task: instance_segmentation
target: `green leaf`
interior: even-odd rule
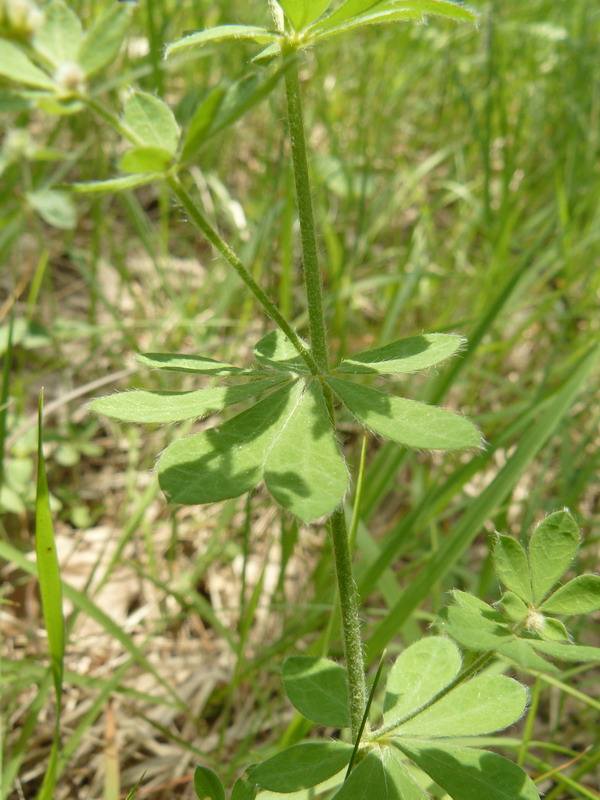
[[[22,51],[16,46],[7,40],[0,38],[0,75],[14,81],[33,87],[55,91],[57,86],[46,74],[36,67]]]
[[[548,641],[565,642],[570,642],[571,640],[568,630],[562,622],[552,618],[545,618],[543,626],[538,632],[539,636],[543,639]]]
[[[384,703],[384,722],[388,724],[405,716],[415,710],[449,684],[456,676],[460,670],[462,659],[459,651],[455,644],[446,637],[433,636],[419,640],[403,651],[392,666],[387,680]]]
[[[296,31],[300,31],[318,19],[330,5],[331,0],[280,0],[280,4],[287,16]]]
[[[287,659],[283,666],[282,677],[286,693],[294,706],[303,716],[315,723],[336,728],[347,728],[351,726],[350,705],[346,671],[343,667],[328,659],[314,657],[296,656]]]
[[[85,182],[69,184],[66,188],[76,193],[94,193],[117,192],[135,188],[153,182],[158,176],[146,173],[144,174],[133,175],[100,181]]]
[[[343,0],[334,11],[323,20],[319,27],[328,26],[339,23],[345,20],[363,13],[375,6],[382,5],[386,0]]]
[[[139,390],[118,393],[95,399],[89,406],[93,412],[118,420],[137,423],[169,423],[203,417],[221,410],[226,407],[257,395],[280,384],[286,378],[276,377],[238,386],[222,386],[186,392],[151,391]]]
[[[317,741],[292,746],[250,770],[250,779],[264,789],[280,793],[289,793],[314,786],[336,774],[349,763],[353,750],[352,745],[336,741],[321,742]]]
[[[159,98],[151,94],[137,90],[133,93],[125,105],[123,116],[123,121],[136,137],[140,145],[159,148],[173,155],[177,148],[179,140],[179,129],[173,113],[167,104]]]
[[[455,800],[517,800],[539,800],[539,795],[534,783],[521,768],[514,763],[494,753],[446,744],[399,740],[394,740],[394,745],[412,760]]]
[[[567,570],[578,552],[580,541],[579,528],[567,509],[553,513],[545,518],[536,528],[531,537],[529,547],[529,560],[534,603],[539,604],[554,585]]]
[[[531,640],[530,645],[540,652],[557,659],[572,662],[600,662],[600,647],[584,646],[537,640]]]
[[[520,719],[525,710],[527,699],[527,692],[524,686],[512,679],[502,675],[479,675],[459,686],[417,715],[395,729],[394,736],[415,736],[429,738],[460,736],[476,736],[502,730]]]
[[[87,77],[113,62],[118,56],[121,46],[130,26],[132,10],[130,4],[114,4],[108,6],[94,21],[83,37],[79,50],[77,60]]]
[[[239,777],[235,782],[231,793],[230,800],[254,800],[258,792],[258,787]]]
[[[482,446],[482,438],[478,429],[466,418],[437,407],[395,396],[337,378],[329,377],[327,381],[343,402],[362,424],[379,434],[406,446],[423,449],[457,449]]]
[[[337,366],[335,371],[339,373],[368,373],[387,374],[410,373],[430,367],[453,355],[461,348],[465,340],[459,336],[447,334],[425,334],[425,335],[403,339],[397,341],[376,349],[365,351],[345,359]]]
[[[527,617],[528,611],[528,607],[519,596],[511,591],[504,593],[500,601],[495,605],[513,622],[522,622]]]
[[[544,602],[539,609],[545,613],[572,615],[590,613],[600,610],[600,575],[580,575],[558,589]]]
[[[507,641],[511,640],[512,636],[499,613],[497,617],[498,621],[485,617],[480,611],[451,605],[440,612],[440,618],[445,632],[454,639],[463,647],[470,650],[479,651],[494,650]],[[494,610],[489,607],[491,612]]]
[[[82,37],[82,30],[79,18],[62,0],[54,0],[44,7],[44,23],[35,35],[32,43],[36,51],[45,57],[56,67],[68,63],[77,63],[78,53]]]
[[[537,654],[533,648],[534,641],[513,637],[512,639],[502,644],[496,648],[496,652],[502,656],[509,659],[519,665],[528,670],[535,670],[545,672],[560,672],[554,665]]]
[[[195,157],[199,149],[206,140],[208,134],[226,94],[227,89],[223,86],[219,86],[207,94],[198,105],[185,134],[180,158],[180,162],[185,162]]]
[[[280,329],[276,329],[265,336],[254,347],[254,356],[259,363],[273,368],[287,372],[291,370],[296,372],[307,373],[308,369],[305,363],[294,346],[287,338]]]
[[[367,798],[375,800],[427,800],[427,795],[417,784],[403,766],[400,759],[391,747],[386,746],[370,752],[356,767],[331,800],[362,800]]]
[[[162,148],[146,146],[136,147],[126,152],[121,159],[119,166],[122,171],[130,173],[156,173],[168,170],[172,164],[172,154]]]
[[[213,42],[233,41],[240,42],[251,42],[266,45],[280,38],[279,34],[262,27],[238,25],[225,25],[212,28],[185,36],[177,41],[167,45],[165,51],[165,58],[169,57],[175,53],[197,48]]]
[[[252,407],[219,426],[175,442],[164,451],[158,463],[159,483],[171,503],[202,504],[236,497],[251,489],[262,479],[264,463],[268,450],[276,439],[298,400],[303,388],[298,381],[278,389]]]
[[[73,230],[76,226],[77,222],[77,218],[75,206],[70,196],[65,191],[45,189],[26,193],[26,198],[31,207],[35,210],[46,223],[56,228],[64,230]]]
[[[204,766],[198,766],[195,771],[194,776],[194,787],[198,800],[225,800],[225,792],[221,781],[217,774],[209,768]]]
[[[533,600],[527,555],[524,549],[518,541],[512,537],[502,534],[498,534],[495,541],[494,550],[494,566],[498,577],[509,590],[513,592],[527,604],[531,604]]]
[[[268,452],[264,465],[264,477],[268,490],[277,502],[307,523],[330,513],[340,504],[347,489],[349,478],[347,469],[339,448],[320,385],[316,380],[311,380],[307,385],[278,435],[274,440]]]
[[[225,376],[257,374],[253,371],[238,367],[225,362],[221,362],[207,357],[192,355],[186,355],[166,353],[146,353],[135,356],[138,362],[150,368],[181,372]]]

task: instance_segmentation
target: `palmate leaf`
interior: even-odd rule
[[[80,64],[87,78],[114,60],[118,55],[130,24],[132,10],[129,4],[110,4],[94,21],[83,37],[76,60]]]
[[[533,602],[528,558],[524,549],[516,539],[506,535],[498,534],[494,545],[494,568],[499,578],[506,587],[524,601],[529,604]]]
[[[117,393],[91,401],[90,410],[117,420],[138,423],[172,423],[202,417],[262,393],[282,383],[285,377],[272,377],[239,386],[221,386],[186,392],[151,391],[139,390]]]
[[[308,372],[307,366],[303,360],[299,355],[297,350],[280,329],[276,329],[265,336],[255,345],[253,353],[257,361],[262,365],[287,372],[291,371],[304,373]]]
[[[78,16],[61,0],[54,0],[44,7],[44,23],[33,39],[33,47],[56,67],[62,64],[76,62],[82,38],[82,27]]]
[[[420,336],[402,339],[379,348],[365,351],[344,359],[334,370],[338,373],[354,373],[397,374],[410,373],[430,367],[454,355],[463,345],[465,341],[462,337],[449,334],[427,334]]]
[[[61,186],[64,188],[79,194],[82,193],[102,193],[123,191],[135,188],[153,182],[159,175],[148,173],[129,175],[102,181],[95,181],[75,183]]]
[[[57,90],[57,84],[31,61],[16,45],[0,37],[0,75],[16,82],[37,88],[53,91]]]
[[[287,658],[284,664],[282,674],[286,694],[296,709],[309,720],[318,724],[338,728],[351,727],[349,695],[346,670],[341,666],[328,659],[303,656]]]
[[[280,0],[280,4],[291,23],[296,31],[300,31],[320,17],[331,3],[331,0]]]
[[[534,783],[521,768],[514,763],[494,753],[453,745],[413,740],[395,739],[393,744],[414,762],[448,793],[453,800],[529,800],[539,800],[539,795]]]
[[[318,382],[293,381],[278,389],[251,408],[217,427],[176,442],[166,449],[158,463],[159,482],[172,503],[199,504],[236,497],[252,488],[263,478],[269,491],[277,501],[307,523],[332,511],[340,503],[347,488],[348,476],[327,412]]]
[[[136,356],[138,362],[148,367],[156,369],[162,369],[170,371],[223,376],[255,375],[257,371],[249,370],[203,356],[167,353],[143,353]]]
[[[400,719],[418,708],[449,684],[459,673],[462,661],[460,651],[449,638],[433,636],[419,640],[402,652],[393,665],[388,676],[385,693],[383,718],[386,724]]]
[[[437,407],[395,396],[338,378],[330,377],[326,380],[342,401],[363,425],[381,435],[406,446],[425,449],[441,449],[448,450],[482,446],[482,438],[478,429],[467,419],[459,415]]]
[[[170,107],[163,101],[154,95],[137,89],[126,102],[123,113],[123,121],[136,137],[140,146],[158,148],[173,155],[177,148],[179,140],[179,128]]]
[[[348,765],[353,752],[353,745],[337,741],[321,742],[317,741],[295,745],[286,749],[250,770],[250,779],[264,789],[280,793],[290,793],[317,785],[334,775]]]
[[[531,537],[529,545],[529,563],[534,603],[539,604],[556,583],[568,569],[576,555],[580,545],[580,536],[578,526],[569,511],[565,509],[554,513],[545,518],[535,529]]]
[[[198,800],[225,800],[225,791],[222,782],[215,772],[209,768],[204,766],[198,766],[195,771],[194,776],[194,788]]]
[[[251,42],[266,45],[281,38],[279,34],[262,27],[243,25],[223,25],[190,34],[166,46],[165,53],[167,58],[176,53],[198,48],[210,43],[230,41],[243,42]]]
[[[144,146],[133,148],[125,153],[120,162],[119,167],[121,171],[129,173],[159,173],[169,169],[172,163],[172,154],[161,148]]]
[[[427,800],[427,795],[413,779],[407,771],[397,753],[390,747],[384,747],[370,752],[355,768],[331,800],[363,800],[363,798],[376,798],[376,800]]]

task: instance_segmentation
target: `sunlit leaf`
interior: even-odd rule
[[[30,86],[53,91],[57,89],[57,85],[44,72],[34,65],[26,55],[15,45],[5,39],[0,38],[0,75],[14,81]]]
[[[391,747],[383,747],[378,750],[371,751],[355,768],[339,790],[331,800],[361,800],[368,798],[373,798],[377,800],[427,800],[427,795],[417,784],[403,766],[400,759]]]
[[[194,776],[194,788],[198,800],[225,800],[225,793],[223,785],[220,779],[214,771],[207,767],[203,766],[198,766],[195,771]]]
[[[528,611],[528,607],[519,596],[510,591],[503,594],[501,600],[495,604],[512,622],[521,622],[527,617]]]
[[[251,42],[265,45],[279,38],[279,34],[262,27],[241,25],[223,25],[188,35],[174,42],[167,45],[165,52],[167,58],[174,54],[188,50],[198,48],[206,44],[226,41],[245,42]]]
[[[337,741],[317,742],[294,745],[255,767],[250,771],[250,778],[262,788],[279,793],[290,793],[319,784],[343,769],[349,763],[353,750],[353,745]]]
[[[300,31],[320,17],[330,4],[332,0],[280,0],[280,4],[296,31]]]
[[[172,154],[162,148],[145,146],[133,148],[125,153],[120,162],[119,167],[122,171],[130,173],[158,173],[169,169],[172,163]]]
[[[501,675],[478,675],[470,680],[460,685],[423,711],[394,730],[394,735],[430,738],[458,736],[475,736],[494,732],[505,728],[519,720],[524,712],[527,700],[527,692],[524,686],[512,679]]]
[[[534,783],[522,769],[514,763],[494,753],[446,744],[411,741],[396,739],[393,743],[425,772],[455,800],[517,800],[539,800],[539,795]]]
[[[391,374],[410,373],[430,367],[452,356],[461,348],[465,340],[459,336],[448,334],[425,334],[420,336],[399,340],[379,348],[362,352],[344,359],[336,368],[337,373],[364,373]]]
[[[104,10],[94,21],[83,37],[79,50],[77,60],[87,77],[96,72],[116,59],[118,55],[130,25],[132,9],[130,5],[126,3],[119,4],[114,3],[107,6]]]
[[[346,671],[343,667],[328,659],[313,657],[298,656],[289,658],[284,663],[282,674],[285,691],[295,708],[305,717],[315,723],[336,728],[350,727],[351,723],[349,696]]]
[[[327,381],[342,401],[363,425],[381,435],[406,446],[425,449],[457,449],[482,446],[482,437],[477,428],[466,418],[443,409],[392,395],[338,378],[329,377]]]
[[[131,96],[125,105],[123,116],[123,121],[136,137],[139,145],[159,148],[173,155],[176,151],[179,139],[179,129],[172,111],[164,101],[154,95],[137,90]]]
[[[592,613],[600,609],[600,575],[580,575],[559,588],[544,602],[539,609],[545,613],[549,613],[569,615]]]
[[[186,392],[151,391],[137,390],[117,393],[94,400],[89,406],[92,411],[118,420],[139,423],[171,423],[205,416],[221,410],[226,407],[257,395],[280,384],[285,378],[276,377],[238,386],[221,386]]]
[[[225,376],[255,374],[253,370],[248,370],[223,362],[202,356],[166,353],[143,353],[136,356],[138,362],[150,368],[181,372]]]
[[[387,680],[384,703],[384,722],[387,724],[400,719],[419,707],[450,683],[459,672],[462,660],[459,650],[451,640],[445,637],[433,636],[419,640],[403,651],[392,666]]]
[[[506,535],[498,534],[495,541],[494,550],[494,565],[496,573],[506,588],[513,592],[524,601],[529,604],[533,602],[527,554],[519,542],[512,537]]]
[[[600,647],[585,646],[546,641],[535,640],[531,640],[530,643],[536,650],[559,660],[571,662],[583,662],[587,663],[600,662]]]
[[[227,91],[226,87],[220,86],[212,90],[199,102],[185,133],[181,154],[181,162],[187,161],[194,157],[199,149],[205,141]]]
[[[307,366],[292,343],[287,338],[280,329],[276,329],[265,336],[254,347],[254,356],[259,363],[279,370],[286,371],[308,372]]]
[[[71,230],[75,228],[77,223],[77,215],[75,206],[72,199],[66,192],[52,189],[44,189],[33,192],[27,192],[26,197],[28,202],[46,223],[59,229],[66,230]]]
[[[131,175],[103,181],[94,181],[69,184],[66,188],[76,193],[102,193],[109,192],[111,193],[136,188],[154,181],[157,176],[146,173],[144,174]]]
[[[580,544],[580,536],[578,526],[568,510],[562,510],[554,513],[545,518],[536,528],[531,537],[529,547],[529,559],[534,603],[539,604],[550,590],[568,569],[576,555]]]

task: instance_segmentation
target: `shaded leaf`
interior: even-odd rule
[[[449,693],[405,723],[395,729],[394,735],[403,736],[416,736],[428,738],[459,736],[475,736],[502,730],[520,719],[525,710],[527,699],[527,692],[524,686],[512,679],[502,675],[479,675],[453,689]]]
[[[509,535],[497,534],[494,546],[494,566],[498,577],[507,588],[528,604],[533,602],[527,554],[519,542]]]
[[[400,719],[418,708],[450,683],[459,673],[462,661],[459,650],[449,638],[433,636],[419,640],[403,651],[393,665],[388,676],[385,693],[383,718],[386,724]]]
[[[377,800],[427,800],[427,795],[417,784],[403,766],[400,759],[391,747],[383,747],[378,750],[371,751],[355,768],[339,790],[334,796],[332,800],[363,800],[363,798],[373,798]]]
[[[330,4],[332,0],[280,0],[280,4],[296,31],[302,30],[320,17]]]
[[[42,71],[32,63],[26,55],[15,45],[4,39],[0,38],[0,75],[20,83],[37,88],[45,89],[53,91],[57,89],[57,85]]]
[[[126,103],[123,114],[123,121],[136,137],[139,145],[159,148],[173,155],[176,151],[179,139],[179,129],[173,113],[167,104],[159,98],[151,94],[137,90],[131,96]]]
[[[558,672],[559,670],[554,665],[537,654],[533,648],[533,640],[526,640],[521,638],[514,637],[496,648],[496,652],[528,670],[535,670],[545,672]]]
[[[307,373],[308,369],[305,363],[294,346],[280,329],[276,329],[265,336],[255,345],[253,353],[257,361],[262,364],[280,370]]]
[[[511,621],[516,622],[522,622],[527,617],[529,609],[527,605],[514,593],[509,591],[509,592],[504,593],[500,601],[495,605],[502,610]]]
[[[94,21],[83,37],[79,50],[77,60],[84,71],[86,77],[96,72],[116,59],[130,24],[131,18],[131,6],[125,3],[121,4],[114,3],[108,6]]]
[[[182,162],[188,161],[195,156],[198,150],[206,140],[209,131],[214,122],[227,90],[225,86],[219,86],[208,93],[198,105],[191,119],[184,137],[180,160]]]
[[[551,613],[569,615],[591,613],[600,609],[600,575],[580,575],[559,588],[544,602],[539,609],[545,613]]]
[[[230,800],[254,800],[258,792],[258,787],[239,777],[235,782],[231,793]]]
[[[298,656],[289,658],[284,662],[282,676],[286,694],[296,709],[305,717],[315,723],[337,728],[346,728],[351,726],[350,705],[346,669],[330,660],[323,658]]]
[[[543,626],[538,633],[541,638],[548,641],[565,642],[570,642],[571,640],[568,630],[561,621],[551,618],[545,618]]]
[[[146,173],[99,181],[84,182],[69,184],[66,188],[76,193],[92,193],[115,192],[136,188],[154,181],[157,176]]]
[[[576,645],[545,641],[536,640],[531,640],[531,646],[540,652],[548,655],[559,660],[571,662],[600,662],[600,648],[598,647]]]
[[[545,518],[536,528],[531,537],[529,547],[529,560],[534,603],[539,604],[550,590],[569,567],[576,555],[580,544],[580,538],[578,526],[568,510],[562,510],[554,513]]]
[[[82,30],[79,18],[62,0],[53,0],[44,7],[44,23],[35,35],[32,42],[35,49],[52,63],[55,67],[69,63],[77,63],[77,58],[82,36]]]
[[[298,382],[276,389],[273,393],[250,408],[219,426],[175,442],[164,451],[158,462],[158,472],[160,485],[170,502],[186,504],[200,504],[237,497],[255,486],[262,478],[264,461],[267,453],[297,403],[303,387]]]
[[[264,478],[269,491],[276,501],[307,523],[333,511],[341,502],[348,486],[349,476],[339,448],[320,385],[316,380],[311,380],[307,385],[267,453],[264,468]]]
[[[172,154],[162,148],[145,146],[136,147],[126,152],[121,159],[119,166],[122,171],[130,173],[156,173],[168,170],[172,163]]]
[[[354,749],[352,745],[336,741],[309,742],[292,746],[250,770],[250,778],[262,788],[279,793],[288,793],[298,791],[318,784],[342,770],[349,762]]]
[[[195,771],[194,776],[194,787],[198,800],[225,800],[225,793],[224,788],[220,779],[214,771],[207,767],[203,766],[198,766]]]
[[[254,374],[254,371],[238,367],[225,362],[221,362],[207,357],[192,355],[164,353],[144,353],[136,355],[136,360],[147,367],[172,371],[226,376]]]
[[[339,373],[367,373],[390,374],[410,373],[430,367],[448,358],[456,353],[464,343],[464,339],[459,336],[448,334],[425,334],[425,335],[398,340],[382,347],[362,352],[345,359],[337,366],[335,371]]]
[[[118,420],[139,423],[169,423],[202,417],[254,396],[274,387],[286,379],[276,377],[238,386],[222,386],[186,392],[151,391],[137,390],[117,393],[96,399],[90,404],[90,409],[96,413]]]
[[[165,50],[165,57],[169,57],[173,54],[200,47],[211,42],[233,41],[242,42],[252,42],[265,45],[280,38],[279,34],[262,27],[239,25],[223,25],[188,35],[172,43],[168,44]]]
[[[527,800],[539,800],[539,795],[534,783],[520,767],[497,754],[453,745],[401,740],[396,739],[393,743],[425,772],[455,800]]]
[[[464,648],[476,651],[494,650],[504,643],[511,640],[512,635],[504,623],[502,617],[498,614],[498,620],[486,618],[480,611],[451,605],[440,612],[440,617],[444,631],[459,643]],[[491,612],[494,610],[488,607]]]
[[[477,428],[466,418],[437,407],[395,396],[337,378],[329,377],[328,382],[343,402],[362,424],[383,436],[406,446],[425,449],[457,449],[482,446],[482,437]]]

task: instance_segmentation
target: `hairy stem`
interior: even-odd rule
[[[322,298],[322,284],[317,252],[316,236],[309,174],[299,78],[297,64],[292,63],[285,76],[288,119],[302,247],[304,275],[312,352],[321,372],[326,373],[328,369],[327,343]],[[294,56],[294,46],[284,42],[282,46],[282,56],[284,60]]]

